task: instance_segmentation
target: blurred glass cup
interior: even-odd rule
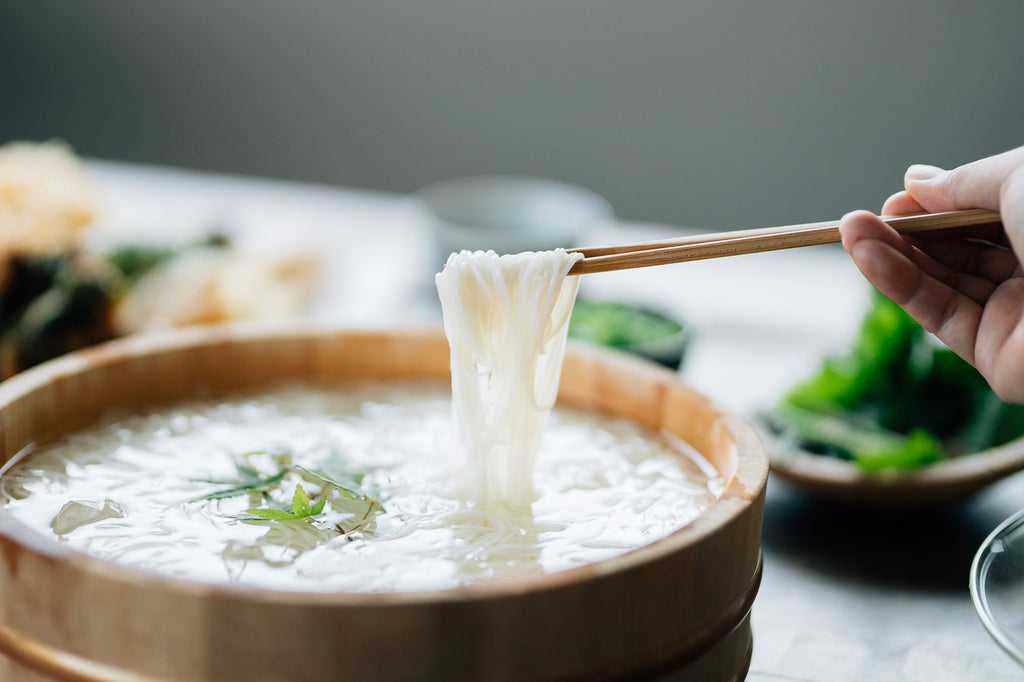
[[[583,231],[614,221],[614,212],[608,202],[590,190],[560,182],[536,178],[509,176],[474,176],[443,181],[423,188],[414,193],[413,197],[425,212],[433,230],[440,267],[451,253],[463,250],[492,250],[500,254],[574,247]]]

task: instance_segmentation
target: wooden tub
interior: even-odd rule
[[[759,541],[768,462],[752,429],[677,381],[673,373],[630,358],[589,348],[570,347],[563,369],[560,401],[629,417],[684,438],[706,456],[729,482],[722,498],[699,519],[662,540],[619,557],[557,574],[494,581],[443,592],[362,594],[289,592],[182,581],[126,568],[73,551],[30,530],[0,511],[0,679],[98,682],[338,680],[391,682],[405,680],[742,680],[747,672],[752,648],[749,615],[761,575]],[[438,332],[277,331],[215,328],[131,338],[60,358],[0,384],[0,457],[4,463],[31,444],[41,445],[88,424],[112,407],[131,408],[299,381],[334,384],[354,379],[447,377],[448,343]]]

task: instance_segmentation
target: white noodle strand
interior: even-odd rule
[[[531,252],[499,256],[494,251],[461,252],[452,254],[436,280],[451,351],[453,410],[460,456],[456,469],[464,474],[464,488],[471,499],[482,507],[512,514],[523,514],[534,500],[533,470],[543,428],[556,397],[567,335],[568,322],[578,286],[578,277],[566,275],[579,256],[560,249],[547,252]]]

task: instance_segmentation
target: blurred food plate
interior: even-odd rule
[[[104,187],[66,144],[19,142],[0,145],[0,377],[5,377],[60,354],[111,338],[154,329],[234,320],[296,317],[305,313],[321,282],[321,262],[314,252],[280,246],[272,250],[245,249],[207,220],[180,231],[153,229],[161,218],[149,208],[130,229],[114,230]]]

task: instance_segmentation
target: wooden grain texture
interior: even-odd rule
[[[583,253],[585,258],[574,264],[569,274],[582,274],[611,271],[762,252],[840,242],[839,220],[815,223],[723,232],[664,240],[621,245],[577,248],[569,251]],[[1000,214],[979,208],[939,213],[882,218],[899,233],[910,234],[927,231],[1000,223]]]
[[[566,402],[633,418],[667,430],[698,447],[729,481],[722,498],[696,521],[660,541],[613,559],[560,573],[498,580],[441,592],[361,594],[289,592],[182,581],[141,572],[80,554],[33,532],[0,510],[0,649],[7,657],[0,666],[3,680],[73,680],[77,682],[259,681],[326,679],[375,680],[742,680],[750,661],[749,611],[760,581],[760,531],[768,461],[752,428],[679,383],[673,373],[609,352],[574,345],[565,362],[561,396]],[[0,386],[0,458],[5,462],[33,442],[44,443],[94,420],[112,406],[134,408],[297,381],[338,384],[357,378],[448,377],[448,346],[439,331],[405,332],[215,329],[125,339],[40,366]]]

